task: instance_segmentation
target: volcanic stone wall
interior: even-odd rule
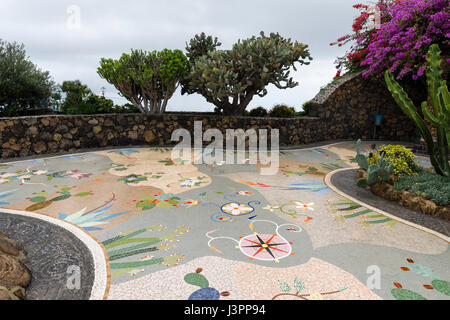
[[[175,129],[188,129],[192,134],[192,141],[194,141],[194,121],[202,121],[203,131],[213,128],[218,128],[226,135],[226,129],[280,129],[280,146],[294,146],[328,139],[324,134],[326,126],[325,122],[319,118],[273,119],[238,117],[227,117],[204,115],[153,115],[127,114],[123,115],[60,116],[44,116],[0,119],[0,136],[1,158],[5,159],[9,158],[52,153],[72,152],[80,149],[136,145],[163,146],[173,145],[178,142],[171,141],[172,133]]]
[[[414,134],[415,128],[415,123],[406,116],[395,102],[383,81],[366,79],[358,73],[343,77],[322,90],[308,105],[309,116],[318,117],[327,122],[327,131],[325,135],[330,139],[356,139],[360,138],[364,140],[388,140],[409,141]],[[423,101],[423,93],[413,88],[405,89],[414,101]],[[376,113],[383,116],[382,124],[378,127],[374,137],[375,119]]]
[[[171,140],[172,132],[176,129],[187,129],[193,134],[195,121],[202,121],[204,131],[213,128],[220,129],[225,134],[227,129],[280,129],[280,147],[295,146],[328,140],[361,138],[365,140],[373,139],[374,129],[374,117],[377,111],[384,116],[382,126],[377,129],[376,139],[408,141],[414,132],[414,124],[404,115],[382,83],[365,79],[360,74],[344,77],[326,87],[308,105],[309,117],[288,119],[240,117],[221,116],[208,113],[176,113],[160,115],[125,114],[87,115],[55,115],[9,118],[0,118],[0,158],[4,159],[36,155],[72,152],[83,149],[122,146],[167,146],[177,144]]]

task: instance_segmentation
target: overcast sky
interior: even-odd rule
[[[0,39],[24,43],[31,60],[44,70],[49,70],[56,82],[78,79],[87,84],[95,93],[100,94],[102,86],[106,88],[105,95],[120,104],[127,102],[117,91],[96,73],[100,58],[105,57],[118,58],[124,52],[129,52],[131,48],[151,51],[167,48],[184,50],[186,42],[201,31],[218,37],[223,49],[228,49],[239,39],[246,39],[263,31],[267,34],[278,31],[282,36],[308,44],[313,60],[310,66],[301,66],[293,75],[299,86],[293,89],[280,90],[270,86],[268,95],[263,98],[255,97],[249,107],[264,106],[269,108],[278,103],[284,103],[295,107],[299,111],[303,103],[313,98],[323,86],[327,84],[335,74],[334,59],[345,52],[345,48],[330,47],[329,43],[350,32],[353,18],[359,13],[351,7],[357,0],[214,0],[38,0],[0,0]],[[197,94],[181,96],[179,90],[169,102],[168,110],[181,110],[212,111],[214,107]],[[81,24],[77,25],[77,7]]]

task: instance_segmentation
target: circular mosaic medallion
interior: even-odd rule
[[[240,250],[247,256],[252,260],[276,261],[291,255],[292,251],[291,243],[279,235],[275,234],[254,234],[241,238],[239,245]]]

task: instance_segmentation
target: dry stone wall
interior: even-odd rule
[[[206,113],[179,113],[159,115],[125,114],[90,115],[55,115],[9,118],[0,118],[0,157],[4,159],[37,155],[73,152],[82,149],[136,145],[165,146],[177,144],[170,140],[174,129],[185,128],[193,134],[195,121],[202,121],[204,131],[213,128],[220,129],[225,135],[226,129],[280,129],[280,146],[287,147],[329,140],[362,138],[368,140],[373,138],[374,128],[374,117],[378,110],[384,117],[382,126],[377,129],[376,139],[408,141],[414,133],[414,125],[401,111],[382,82],[368,80],[357,74],[344,77],[325,88],[310,102],[308,108],[310,117],[289,119],[236,117],[223,116]]]

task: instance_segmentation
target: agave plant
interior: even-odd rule
[[[443,71],[441,67],[440,49],[437,44],[431,45],[426,57],[427,64],[426,68],[426,72],[428,91],[431,103],[431,111],[427,102],[423,102],[421,108],[425,119],[420,116],[414,104],[400,85],[396,82],[392,73],[388,69],[385,73],[385,79],[387,86],[393,97],[404,113],[414,121],[418,128],[427,145],[430,160],[437,174],[444,176],[450,176],[449,152],[450,136],[450,97],[446,81],[442,80],[442,75]],[[426,123],[427,122],[436,128],[437,138],[437,146],[435,143],[432,135]]]

